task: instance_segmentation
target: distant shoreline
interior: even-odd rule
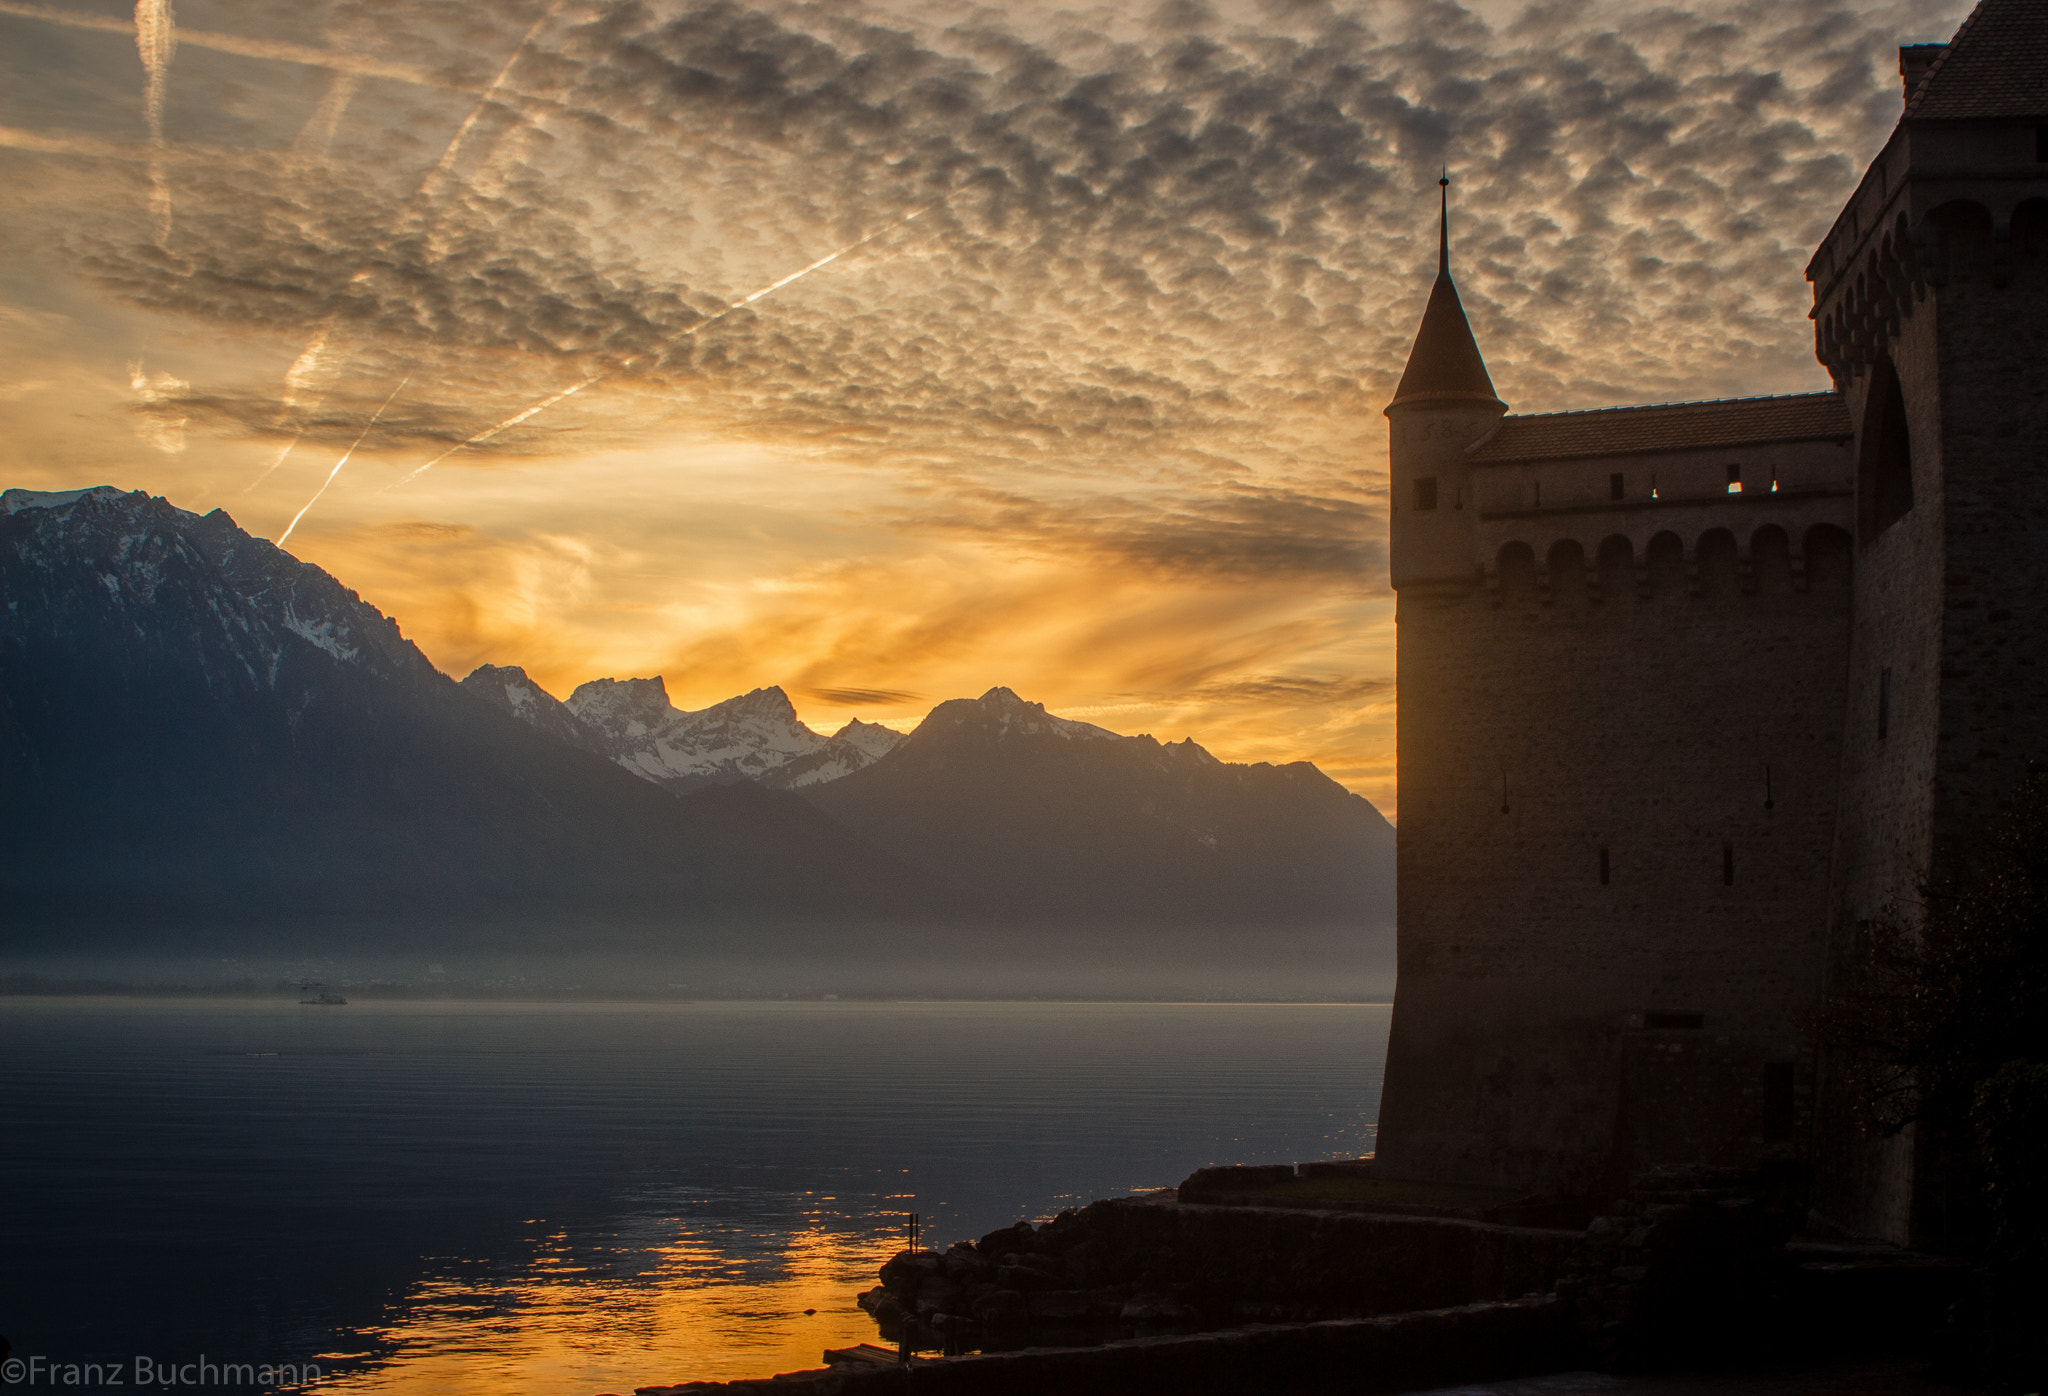
[[[458,985],[436,986],[343,983],[332,986],[355,1002],[614,1003],[679,1006],[699,1003],[810,1004],[837,1003],[884,1004],[1082,1004],[1390,1007],[1391,1000],[1371,998],[1213,998],[1108,996],[922,995],[885,994],[789,995],[641,992],[600,989],[487,988]],[[17,975],[0,977],[0,998],[67,999],[97,998],[203,1000],[230,1002],[296,1002],[302,990],[295,984],[133,984],[116,981]],[[304,1005],[310,1007],[339,1007],[348,1005]]]

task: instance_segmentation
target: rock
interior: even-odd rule
[[[1025,1295],[1015,1290],[998,1288],[974,1303],[973,1310],[975,1316],[984,1320],[999,1319],[1007,1316],[1021,1317],[1028,1313],[1028,1302]]]
[[[1132,1296],[1122,1307],[1119,1314],[1122,1321],[1134,1324],[1155,1324],[1177,1322],[1186,1317],[1189,1311],[1171,1296],[1154,1291],[1142,1291]]]
[[[1089,1319],[1092,1309],[1092,1295],[1086,1291],[1068,1290],[1044,1290],[1028,1295],[1029,1312],[1032,1320],[1051,1323],[1082,1323]]]
[[[941,1258],[933,1251],[906,1251],[899,1253],[883,1265],[878,1276],[886,1287],[913,1295],[926,1277],[939,1275],[941,1268]]]
[[[1035,1228],[1029,1222],[1019,1222],[1012,1226],[988,1233],[977,1243],[976,1248],[980,1255],[991,1260],[1000,1260],[1007,1255],[1028,1253],[1034,1248]]]
[[[960,1289],[943,1276],[935,1275],[924,1279],[918,1288],[915,1309],[920,1316],[939,1313],[964,1312],[966,1307]]]
[[[1065,1278],[1035,1265],[1019,1263],[1002,1265],[996,1272],[995,1281],[999,1288],[1030,1292],[1065,1288],[1067,1284]]]
[[[972,1283],[993,1271],[993,1264],[975,1251],[971,1244],[962,1242],[950,1247],[941,1260],[941,1272],[949,1279],[958,1284]]]

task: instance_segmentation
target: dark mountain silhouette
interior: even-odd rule
[[[1307,764],[1223,764],[1190,740],[1170,745],[1056,717],[998,687],[978,699],[941,703],[909,737],[874,765],[801,793],[892,855],[972,893],[994,913],[1013,918],[1057,917],[1250,923],[1345,923],[1389,931],[1393,923],[1393,828],[1373,806]]]
[[[721,917],[899,914],[921,908],[912,880],[798,797],[745,784],[678,797],[491,708],[438,673],[392,622],[322,571],[246,534],[221,510],[199,517],[142,494],[103,489],[57,495],[8,490],[0,503],[0,922],[10,933],[87,923],[287,924],[306,921],[499,925],[618,918],[649,924]]]
[[[88,948],[138,936],[254,935],[310,926],[332,943],[432,943],[555,951],[676,945],[689,926],[733,957],[881,954],[881,942],[827,928],[855,923],[924,927],[890,953],[905,963],[941,963],[973,946],[1029,955],[1033,938],[980,937],[971,927],[1153,925],[1163,937],[1097,938],[1134,975],[1186,950],[1173,927],[1227,926],[1209,949],[1264,963],[1270,944],[1240,927],[1323,925],[1335,936],[1287,941],[1301,964],[1329,954],[1378,965],[1392,926],[1392,830],[1374,808],[1307,765],[1225,765],[1190,741],[1168,745],[1054,717],[1004,689],[938,706],[911,737],[856,723],[829,740],[801,726],[780,689],[763,689],[691,714],[675,711],[658,679],[594,682],[560,704],[514,668],[485,667],[459,686],[435,669],[390,620],[325,573],[244,532],[222,511],[199,517],[142,494],[103,489],[52,494],[6,491],[0,506],[0,946]],[[750,928],[811,926],[809,949],[774,951]]]

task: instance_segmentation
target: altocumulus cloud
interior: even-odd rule
[[[1222,574],[1358,574],[1376,569],[1378,411],[1400,371],[1434,251],[1430,188],[1440,163],[1453,170],[1464,297],[1504,394],[1523,411],[1811,386],[1815,380],[1802,304],[1803,256],[1897,110],[1891,46],[1950,26],[1957,3],[1546,3],[1476,12],[1442,0],[1351,7],[1301,3],[1006,16],[968,5],[560,3],[335,0],[319,14],[328,49],[352,58],[299,96],[204,113],[179,107],[176,66],[160,126],[171,153],[134,174],[162,185],[127,216],[79,223],[57,199],[43,209],[80,267],[130,301],[182,314],[301,333],[321,350],[272,390],[197,385],[188,402],[150,402],[203,428],[346,446],[402,374],[415,382],[376,424],[366,451],[432,456],[584,377],[613,373],[604,388],[523,421],[456,462],[575,454],[672,424],[816,444],[891,472],[937,531],[1010,529],[1031,546],[1097,549],[1138,566]],[[705,326],[748,292],[921,208],[924,214],[829,268]],[[214,27],[303,32],[295,6],[235,5]]]
[[[354,459],[292,539],[395,613],[445,667],[515,662],[561,689],[596,675],[659,672],[692,704],[779,681],[808,707],[908,723],[931,701],[1004,683],[1084,717],[1199,740],[1232,758],[1311,759],[1387,804],[1392,788],[1391,614],[1384,569],[1384,419],[1435,264],[1434,179],[1449,165],[1460,289],[1503,395],[1522,412],[1817,387],[1801,271],[1811,245],[1899,110],[1894,45],[1950,34],[1967,0],[1176,1],[995,9],[955,0],[682,3],[678,0],[179,0],[144,69],[127,0],[63,10],[0,0],[0,32],[20,58],[0,94],[10,244],[65,263],[140,313],[66,290],[13,311],[12,460],[49,486],[98,483],[117,460],[143,484],[283,527],[357,440]]]

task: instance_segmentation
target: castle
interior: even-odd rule
[[[1983,0],[1950,42],[1901,48],[1904,114],[1809,263],[1817,355],[1835,383],[1827,393],[1517,416],[1498,398],[1452,282],[1446,217],[1438,272],[1406,370],[1390,405],[1391,573],[1398,594],[1399,970],[1378,1153],[1390,1174],[1588,1193],[1644,1168],[1786,1161],[1808,1172],[1815,1209],[1850,1232],[1904,1242],[1940,1241],[1944,1198],[1924,1140],[1864,1136],[1815,1033],[1824,991],[1865,920],[1915,900],[1920,881],[1965,869],[1987,818],[2048,744],[2048,34],[2045,0]]]

